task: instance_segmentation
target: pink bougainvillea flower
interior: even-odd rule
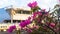
[[[6,30],[10,33],[14,30],[12,29],[11,29]]]
[[[31,19],[32,22],[34,19],[32,14]]]
[[[40,16],[43,14],[40,12],[37,14]]]
[[[26,22],[26,25],[30,24],[31,21],[29,20],[24,21]]]
[[[37,14],[35,13],[34,12],[33,17],[36,17]]]
[[[9,26],[11,27],[9,28],[16,29],[16,26],[14,25],[13,26]]]
[[[34,12],[33,15],[33,19],[37,16],[38,12]]]
[[[35,1],[36,2],[29,3],[28,6],[32,8],[37,7],[37,2]]]
[[[15,28],[16,30],[16,26],[14,24],[12,27],[11,25],[7,31],[10,32],[12,32]]]
[[[30,3],[27,5],[30,7],[32,7],[32,4]]]
[[[33,16],[33,21],[36,17],[37,16],[41,16],[42,14],[42,12],[38,11],[36,12],[34,12],[32,18]],[[39,20],[39,19],[38,18],[38,20]]]
[[[28,17],[28,20],[31,20],[31,17]]]
[[[40,12],[40,17],[42,15],[47,16],[49,12],[45,11],[47,9],[42,9]]]
[[[29,25],[31,21],[30,20],[26,20],[23,22],[24,21],[20,22],[19,26],[23,27],[22,28],[28,25],[28,23]]]
[[[20,22],[19,26],[20,26],[22,27],[20,28],[25,27],[25,22]]]
[[[33,8],[37,6],[37,2],[36,1],[32,3],[32,6]]]
[[[55,23],[50,23],[51,28],[52,27],[55,27]]]

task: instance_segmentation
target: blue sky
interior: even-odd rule
[[[37,1],[39,7],[40,7],[47,10],[48,11],[50,7],[52,9],[54,6],[55,5],[59,2],[56,0],[0,0],[0,20],[1,22],[4,18],[5,19],[9,18],[9,15],[7,13],[3,8],[8,7],[8,6],[13,5],[15,7],[19,7],[28,8],[27,4],[30,2]]]
[[[1,22],[6,19],[10,19],[10,17],[8,13],[7,14],[4,8],[1,8],[0,11],[0,22]]]

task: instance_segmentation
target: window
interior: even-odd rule
[[[15,13],[24,14],[30,14],[32,12],[28,11],[20,10]]]
[[[17,13],[21,14],[21,10],[20,10],[15,13]]]
[[[23,11],[23,14],[30,14],[30,11]]]

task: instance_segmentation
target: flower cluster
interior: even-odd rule
[[[21,24],[19,24],[22,28],[26,26],[32,22],[30,20],[26,20],[21,22],[19,23]]]
[[[37,2],[36,1],[32,3],[30,3],[27,5],[31,8],[33,8],[37,7]]]
[[[12,32],[15,28],[16,30],[16,26],[14,24],[12,27],[11,25],[7,31],[10,32]]]

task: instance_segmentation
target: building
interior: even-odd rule
[[[20,8],[22,9],[18,8],[7,8],[6,10],[9,14],[11,17],[11,19],[10,20],[6,20],[3,22],[9,22],[13,23],[14,22],[18,22],[24,20],[26,20],[30,15],[31,17],[31,12],[32,14],[31,10],[24,9]]]

